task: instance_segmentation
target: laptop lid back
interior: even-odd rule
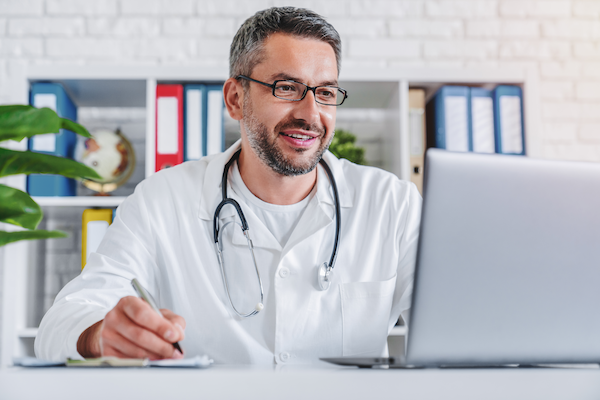
[[[524,157],[447,152],[430,148],[426,157],[424,204],[407,353],[407,362],[419,365],[486,365],[490,364],[600,362],[600,165],[583,163],[535,160]]]

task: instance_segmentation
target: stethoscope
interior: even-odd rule
[[[253,243],[250,237],[249,228],[243,212],[238,202],[227,196],[227,178],[230,167],[239,157],[241,149],[233,155],[224,168],[222,179],[222,200],[216,208],[213,223],[213,229],[216,251],[226,292],[231,306],[237,315],[241,317],[249,317],[257,314],[265,308],[263,302],[264,296],[262,282],[254,253]],[[241,228],[243,233],[247,240],[249,250],[250,250],[256,273],[260,294],[260,300],[251,312],[247,313],[240,312],[235,306],[231,298],[228,282],[223,261],[223,248],[220,237],[225,227],[232,223],[237,223]],[[328,289],[330,285],[332,276],[332,271],[336,260],[339,241],[340,227],[340,208],[338,192],[336,182],[330,169],[325,161],[321,158],[320,162],[327,174],[332,186],[335,204],[336,220],[336,228],[334,244],[329,263],[323,262],[317,270],[317,281],[320,289],[324,291]],[[233,221],[226,222],[219,230],[219,215],[223,207],[228,204],[232,205],[236,210],[242,224]]]

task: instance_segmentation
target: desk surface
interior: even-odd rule
[[[204,370],[170,369],[73,369],[61,368],[39,369],[8,368],[0,371],[0,399],[75,399],[80,400],[111,399],[237,399],[303,399],[375,399],[379,398],[416,399],[529,399],[595,399],[600,399],[600,369],[522,369],[516,368],[494,369],[361,370],[353,368],[310,368],[288,367],[277,369],[215,366]]]

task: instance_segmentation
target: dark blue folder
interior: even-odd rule
[[[426,111],[427,147],[433,147],[455,151],[472,151],[472,137],[470,129],[470,91],[469,87],[457,86],[442,86],[431,100],[426,104]]]

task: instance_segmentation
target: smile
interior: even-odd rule
[[[290,134],[280,133],[283,135],[292,138],[302,140],[308,140],[313,139],[313,137],[308,135],[298,134]]]

